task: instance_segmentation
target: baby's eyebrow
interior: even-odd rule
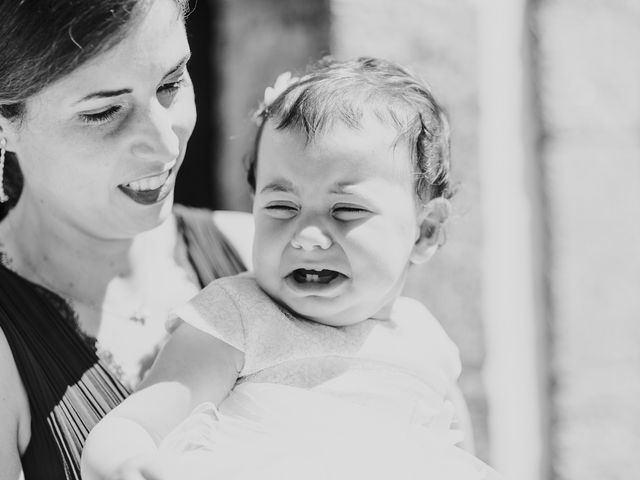
[[[335,194],[350,195],[354,194],[357,189],[359,181],[355,179],[354,180],[342,181],[335,184],[332,188],[329,193]]]
[[[260,193],[275,192],[296,192],[297,190],[293,184],[289,181],[285,179],[276,179],[265,186],[260,190]]]

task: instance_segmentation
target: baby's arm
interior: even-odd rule
[[[139,389],[106,416],[91,432],[86,442],[82,456],[82,476],[84,480],[128,478],[157,478],[152,476],[146,477],[133,475],[129,477],[124,473],[127,468],[143,470],[144,458],[148,457],[152,465],[160,441],[176,426],[189,415],[195,406],[204,402],[211,402],[217,405],[225,398],[234,386],[243,361],[243,353],[226,343],[185,323],[181,323],[175,330],[162,350]]]

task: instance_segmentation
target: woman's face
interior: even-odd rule
[[[186,68],[190,52],[183,23],[173,0],[156,0],[146,15],[119,44],[85,64],[28,100],[24,120],[5,127],[8,141],[7,149],[16,152],[25,180],[21,201],[27,209],[33,207],[43,215],[65,221],[96,238],[127,238],[158,225],[171,211],[174,184],[196,117],[193,89]]]

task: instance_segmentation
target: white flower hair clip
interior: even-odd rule
[[[253,121],[259,126],[261,125],[264,119],[268,116],[269,108],[273,103],[286,89],[300,80],[298,77],[293,77],[291,73],[287,71],[279,75],[276,80],[274,85],[266,88],[264,92],[264,97],[259,107],[253,116]]]
[[[263,103],[264,107],[268,107],[290,86],[297,82],[300,79],[297,77],[292,77],[292,73],[288,71],[280,74],[277,78],[272,88],[271,85],[265,89]]]

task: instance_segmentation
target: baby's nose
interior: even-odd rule
[[[317,226],[307,226],[298,232],[291,240],[292,247],[297,249],[310,250],[317,248],[324,250],[328,249],[332,244],[331,238]]]

